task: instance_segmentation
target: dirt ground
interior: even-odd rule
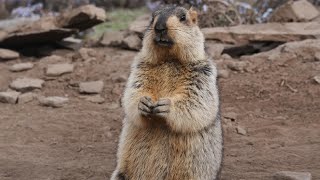
[[[75,63],[76,67],[74,72],[54,79],[45,77],[43,69],[50,61],[28,58],[0,63],[0,90],[6,90],[11,81],[19,77],[32,77],[46,79],[45,86],[41,91],[35,91],[40,95],[68,96],[70,101],[65,107],[56,109],[41,106],[35,101],[28,104],[9,105],[0,103],[0,180],[101,180],[109,178],[116,164],[116,153],[119,134],[121,130],[121,122],[124,115],[119,103],[121,95],[125,85],[125,79],[129,74],[129,67],[136,52],[125,51],[107,48],[96,48],[95,58],[90,61],[84,61],[72,52],[60,51],[54,53],[68,58],[64,61]],[[272,174],[278,171],[303,171],[310,172],[315,180],[320,178],[320,86],[311,79],[320,72],[320,62],[312,61],[304,61],[298,58],[294,58],[280,64],[267,61],[260,64],[262,70],[255,72],[240,73],[235,71],[230,71],[230,78],[219,78],[219,83],[222,108],[222,115],[229,118],[223,118],[225,147],[224,164],[222,174],[223,180],[265,180],[272,179]],[[102,96],[107,100],[102,104],[95,104],[87,101],[78,93],[76,83],[90,80],[103,80],[105,84]],[[26,72],[13,73],[8,70],[8,66],[20,62],[33,61],[36,67]],[[239,125],[247,131],[247,135],[239,135],[236,130]],[[229,119],[232,113],[233,120]],[[288,86],[283,85],[284,81]]]

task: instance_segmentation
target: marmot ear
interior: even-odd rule
[[[193,7],[192,6],[189,10],[190,17],[193,23],[196,24],[198,23],[198,14],[196,10],[195,11]]]

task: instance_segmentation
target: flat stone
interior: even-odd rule
[[[20,57],[19,53],[16,52],[11,50],[5,49],[0,48],[0,60],[9,60],[16,59]]]
[[[13,91],[10,91],[6,92],[0,92],[0,102],[4,103],[15,104],[17,103],[18,98],[20,94],[20,92]]]
[[[103,81],[94,81],[90,82],[83,82],[79,84],[79,89],[80,93],[93,94],[98,94],[102,92],[104,85]]]
[[[18,103],[21,104],[25,104],[31,102],[36,98],[36,94],[29,92],[27,93],[21,94],[18,99]]]
[[[9,70],[13,72],[19,72],[29,70],[33,68],[34,66],[34,64],[30,63],[17,63],[19,64],[15,64],[10,67]]]
[[[228,113],[223,113],[223,117],[227,119],[229,119],[235,121],[237,118],[237,113],[233,112],[226,112]]]
[[[47,69],[46,70],[46,75],[49,76],[59,76],[64,74],[71,73],[74,71],[74,65],[72,64],[64,63],[62,64],[54,64],[48,65]]]
[[[95,96],[91,96],[85,97],[86,100],[93,103],[101,104],[105,102],[105,99],[99,95],[93,95]]]
[[[241,25],[229,27],[225,27],[203,28],[202,31],[207,41],[208,40],[213,40],[226,43],[231,43],[235,44],[242,43],[256,42],[263,41],[263,42],[268,41],[284,42],[305,40],[306,39],[316,39],[320,37],[320,22],[308,22],[306,23],[270,23],[247,25]]]
[[[143,15],[139,17],[129,25],[129,30],[133,32],[135,32],[141,35],[145,32],[149,24],[151,19],[149,18],[152,17],[148,14],[144,15]]]
[[[278,172],[273,175],[273,179],[276,180],[311,180],[312,178],[312,177],[311,173],[307,172],[297,172],[285,171],[282,171]]]
[[[239,125],[236,129],[238,134],[243,135],[247,135],[247,131],[243,128],[240,126]]]
[[[227,63],[227,67],[232,70],[235,71],[244,72],[246,68],[247,66],[248,68],[248,64],[247,62],[235,61],[230,61]]]
[[[316,83],[320,84],[320,75],[316,76],[313,78]]]
[[[40,79],[28,78],[19,78],[15,80],[10,84],[10,88],[11,88],[18,91],[23,92],[31,91],[35,89],[41,89],[43,84],[44,84],[44,81]]]
[[[68,98],[55,96],[50,96],[52,97],[41,97],[40,96],[39,101],[42,106],[46,106],[56,108],[60,108],[64,106],[69,100]]]

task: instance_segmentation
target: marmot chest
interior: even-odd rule
[[[151,66],[142,70],[141,78],[143,91],[150,93],[154,99],[164,98],[165,97],[169,97],[175,94],[185,93],[188,85],[191,82],[192,72],[189,67],[174,63],[166,63],[159,65],[155,66]]]

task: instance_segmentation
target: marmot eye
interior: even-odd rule
[[[180,18],[180,21],[185,21],[186,19],[186,15],[182,15]]]

